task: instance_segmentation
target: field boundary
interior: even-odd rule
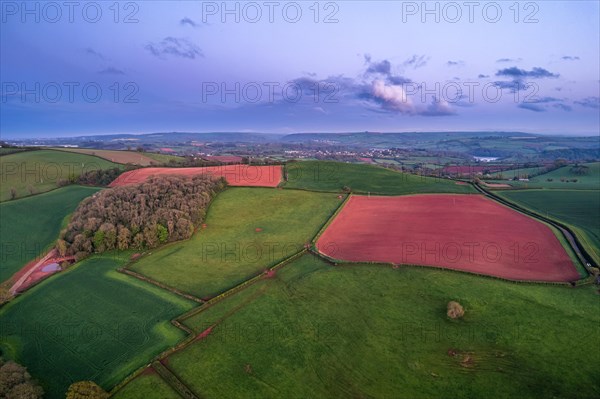
[[[352,196],[352,193],[346,195],[346,197],[332,214],[323,224],[311,241],[311,247],[315,246],[317,241],[324,232],[335,219],[345,206]]]
[[[198,303],[203,304],[205,301],[199,298],[157,281],[139,273],[129,269],[128,270],[126,267],[118,268],[116,271],[130,276],[146,282],[168,291],[174,294],[185,298]]]
[[[485,195],[498,202],[519,212],[554,226],[558,229],[569,244],[574,252],[589,275],[594,275],[596,271],[592,268],[598,269],[598,265],[594,265],[594,260],[587,251],[580,241],[577,236],[568,226],[563,223],[544,216],[537,213],[512,202],[497,195],[474,183],[471,183],[474,187]],[[576,246],[572,246],[574,241]],[[566,233],[567,233],[571,236],[569,237]]]
[[[494,279],[512,283],[538,285],[552,285],[568,287],[588,285],[594,282],[594,277],[590,276],[574,281],[573,284],[569,282],[551,281],[523,280],[513,280],[497,276],[468,271],[446,267],[414,264],[393,263],[370,261],[351,261],[338,259],[330,257],[322,253],[315,249],[311,249],[310,252],[314,255],[321,258],[331,264],[340,267],[349,266],[368,265],[395,268],[411,267],[415,268],[434,269],[441,271],[445,271]]]

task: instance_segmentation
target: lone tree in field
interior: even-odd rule
[[[458,302],[454,301],[450,301],[447,306],[447,316],[452,319],[455,319],[462,318],[464,314],[464,310],[463,308]]]

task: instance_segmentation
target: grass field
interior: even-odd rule
[[[200,231],[187,241],[170,245],[142,258],[130,268],[154,279],[199,297],[212,297],[240,283],[270,266],[302,249],[304,244],[311,240],[341,202],[335,194],[303,192],[295,190],[252,188],[230,188],[218,196],[210,206],[206,220],[207,228]]]
[[[153,157],[148,157],[146,153],[132,151],[110,150],[98,149],[76,148],[59,148],[58,151],[83,154],[95,156],[115,163],[124,164],[130,163],[135,165],[146,166],[155,165],[159,163]]]
[[[40,255],[57,239],[62,223],[66,216],[73,212],[81,200],[100,190],[98,188],[77,186],[68,186],[54,191],[26,198],[0,204],[0,245],[2,249],[0,257],[0,282],[4,281],[30,261]]]
[[[45,192],[56,188],[59,180],[78,176],[83,172],[94,170],[112,168],[119,165],[100,158],[83,154],[67,153],[63,151],[45,150],[23,152],[0,157],[0,201],[5,201],[11,198],[10,189],[15,188],[17,198],[33,195],[29,189],[33,188],[33,194]]]
[[[514,181],[508,183],[515,188],[536,188],[553,189],[572,190],[576,189],[591,190],[596,190],[600,189],[600,162],[582,164],[589,167],[589,173],[585,175],[578,175],[570,171],[572,166],[566,166],[547,173],[530,178],[528,182]],[[577,182],[571,181],[577,178]],[[504,178],[508,177],[505,173]],[[566,181],[561,181],[562,178]]]
[[[596,378],[600,363],[597,348],[600,344],[597,328],[600,321],[600,297],[593,286],[575,288],[517,284],[463,274],[409,267],[396,269],[365,265],[331,267],[310,254],[279,270],[275,278],[262,281],[185,321],[199,331],[217,322],[209,336],[168,357],[168,367],[202,398],[281,397],[293,392],[293,397],[328,398],[368,397],[395,398],[484,398],[544,398],[549,397],[594,398],[600,396],[600,387]],[[449,320],[444,311],[449,300],[458,300],[466,309],[465,318],[457,321]]]
[[[111,398],[116,399],[148,399],[152,398],[169,399],[181,399],[179,395],[165,382],[162,379],[158,374],[151,372],[150,373],[146,372],[136,378],[121,389]]]
[[[542,215],[550,217],[574,227],[576,232],[584,245],[597,264],[600,264],[600,190],[513,190],[496,193],[509,200],[519,204]]]
[[[169,320],[193,307],[193,303],[175,296],[167,291],[114,271],[128,259],[127,254],[122,254],[119,258],[108,255],[87,259],[74,268],[47,280],[0,309],[0,349],[4,356],[24,364],[35,378],[39,379],[46,392],[46,399],[63,398],[67,388],[73,382],[83,380],[93,380],[106,389],[110,389],[131,373],[145,364],[153,357],[185,337],[185,333],[170,324]]]
[[[178,164],[186,160],[184,159],[186,158],[180,156],[164,154],[159,153],[145,152],[144,155],[156,161],[161,164],[169,164],[171,160],[172,161]]]
[[[473,193],[473,188],[468,185],[456,185],[453,181],[400,173],[380,167],[370,165],[320,161],[301,161],[287,164],[287,176],[288,180],[284,187],[291,188],[300,188],[312,190],[340,192],[344,186],[350,187],[353,192],[389,195],[396,195],[416,193]]]
[[[501,172],[491,173],[490,176],[493,179],[511,179],[515,177],[522,178],[528,178],[533,174],[538,174],[545,169],[542,167],[534,167],[530,168],[521,168],[515,169],[505,170]]]

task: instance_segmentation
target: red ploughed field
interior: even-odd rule
[[[480,195],[439,195],[433,194],[395,197],[353,196],[317,241],[317,247],[320,252],[332,258],[347,261],[426,265],[477,273],[515,280],[560,281],[573,281],[581,278],[572,261],[551,229],[542,223]]]
[[[211,175],[217,177],[224,177],[231,186],[275,187],[280,183],[282,176],[282,169],[280,165],[268,166],[238,165],[226,165],[222,166],[185,168],[145,168],[133,170],[122,174],[108,186],[115,187],[140,183],[152,176],[165,175],[191,176],[204,175]]]

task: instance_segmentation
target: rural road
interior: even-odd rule
[[[594,262],[584,249],[583,249],[573,233],[568,228],[553,220],[526,209],[518,205],[508,201],[488,191],[475,183],[471,183],[475,189],[489,198],[514,209],[529,216],[533,217],[551,225],[561,231],[561,232],[566,239],[572,249],[589,274],[592,275],[592,270],[589,268],[594,265]]]

